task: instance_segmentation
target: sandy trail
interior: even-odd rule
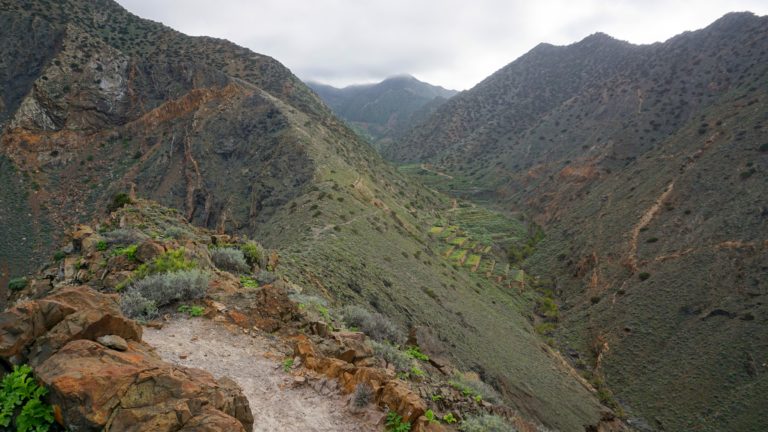
[[[254,432],[351,432],[378,431],[382,429],[374,425],[369,416],[353,415],[346,406],[346,398],[338,393],[322,395],[308,385],[293,386],[294,377],[283,371],[280,360],[285,349],[278,341],[262,335],[250,336],[228,330],[223,326],[204,318],[179,318],[169,322],[161,329],[145,328],[144,340],[156,348],[157,353],[165,360],[175,364],[203,369],[217,377],[228,376],[241,386],[249,401],[254,418]]]

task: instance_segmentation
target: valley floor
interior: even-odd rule
[[[383,428],[376,425],[384,414],[374,408],[354,415],[347,406],[348,396],[343,396],[332,390],[335,382],[309,376],[299,377],[300,371],[293,375],[283,371],[282,362],[292,350],[280,340],[264,334],[245,335],[240,328],[230,329],[220,324],[204,318],[178,318],[166,323],[161,329],[145,328],[144,340],[156,348],[157,353],[166,361],[184,366],[204,369],[218,378],[226,376],[238,383],[242,388],[249,401],[254,418],[254,432],[336,432],[341,431],[356,432],[379,431]]]

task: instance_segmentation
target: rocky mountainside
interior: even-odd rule
[[[637,47],[598,33],[572,45],[559,47],[543,44],[443,105],[430,119],[382,152],[396,162],[421,162],[420,177],[440,184],[442,189],[510,212],[523,213],[544,226],[545,238],[522,267],[542,277],[542,290],[553,293],[559,305],[559,321],[553,333],[560,347],[588,378],[608,384],[640,430],[759,431],[768,425],[759,407],[768,401],[766,322],[768,318],[768,276],[765,258],[768,245],[768,134],[768,17],[733,12],[699,31],[687,32],[662,43]]]
[[[277,275],[305,288],[333,306],[360,305],[366,312],[388,317],[399,335],[418,328],[433,328],[436,351],[463,370],[472,372],[494,387],[508,404],[532,421],[561,430],[581,430],[585,427],[621,427],[599,400],[593,387],[582,379],[535,333],[529,312],[532,298],[504,281],[511,275],[500,256],[500,245],[528,242],[526,230],[516,221],[482,212],[483,220],[512,229],[502,240],[480,229],[471,243],[453,224],[444,231],[451,237],[435,238],[436,223],[448,224],[458,215],[477,216],[435,192],[413,185],[332,114],[316,95],[277,61],[222,40],[188,37],[157,23],[140,19],[110,0],[24,1],[0,0],[0,123],[0,289],[7,291],[51,256],[66,257],[70,249],[56,250],[66,231],[117,208],[130,196],[152,199],[179,211],[184,219],[217,232],[254,238],[281,252]],[[184,236],[177,228],[161,224],[144,234],[151,238]],[[106,288],[116,290],[127,275],[116,271]],[[76,261],[66,267],[84,277],[94,277]],[[480,226],[474,218],[466,228],[471,233]],[[444,240],[455,242],[446,255]],[[482,259],[489,271],[478,271]]]
[[[425,119],[457,92],[423,82],[409,75],[389,77],[378,84],[358,85],[339,88],[314,82],[307,83],[339,117],[343,119],[361,135],[370,141],[374,147],[378,149],[389,145],[392,140],[401,137],[404,132]]]

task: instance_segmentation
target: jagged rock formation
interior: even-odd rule
[[[387,146],[389,142],[402,136],[408,129],[424,120],[457,92],[423,82],[409,75],[389,77],[378,84],[356,85],[339,88],[308,81],[308,86],[313,89],[336,114],[347,122],[360,134],[368,139],[376,149]]]
[[[730,13],[703,30],[683,33],[663,43],[637,47],[598,33],[565,48],[542,44],[471,89],[451,99],[426,122],[383,152],[394,160],[425,162],[454,179],[445,187],[506,210],[524,212],[546,227],[547,237],[526,267],[545,278],[545,287],[557,293],[561,306],[558,339],[575,364],[599,375],[635,415],[634,424],[647,430],[762,430],[767,426],[759,407],[765,404],[768,389],[749,359],[766,358],[768,349],[763,343],[768,288],[765,270],[768,164],[765,128],[768,117],[768,17]]]
[[[0,314],[0,357],[5,362],[22,363],[29,362],[38,378],[50,390],[50,399],[57,422],[75,430],[109,430],[122,431],[159,430],[218,431],[250,431],[253,427],[253,419],[247,401],[236,383],[223,379],[218,381],[204,371],[173,366],[160,360],[141,339],[142,329],[137,323],[124,317],[120,311],[117,296],[101,294],[85,286],[63,288],[39,300],[24,302]],[[118,350],[103,338],[108,336],[127,345]]]

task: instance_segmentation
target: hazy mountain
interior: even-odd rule
[[[131,191],[178,210],[189,222],[218,231],[253,237],[280,251],[279,276],[325,298],[334,308],[356,303],[391,317],[403,334],[413,327],[432,327],[436,346],[463,370],[471,370],[498,389],[513,408],[529,418],[561,430],[580,430],[586,425],[616,423],[585,383],[537,336],[528,318],[529,298],[492,277],[470,272],[464,260],[470,250],[505,276],[509,273],[495,236],[485,235],[482,245],[456,235],[461,261],[444,256],[444,242],[430,234],[437,222],[445,224],[457,213],[447,198],[410,183],[328,110],[318,97],[278,61],[222,40],[184,35],[155,22],[139,19],[110,0],[18,1],[1,0],[0,5],[0,263],[2,290],[8,288],[8,278],[25,274],[54,253],[63,233],[106,212],[114,195]],[[485,218],[506,229],[505,245],[527,241],[524,225],[517,221],[483,213]],[[446,91],[433,89],[432,102]],[[163,239],[169,234],[157,231],[151,234]]]
[[[307,83],[338,116],[345,120],[361,135],[365,137],[377,148],[387,145],[394,138],[399,137],[408,129],[426,118],[458,92],[423,82],[409,75],[393,76],[377,84],[356,85],[340,88],[313,82]]]
[[[541,292],[553,292],[561,308],[555,336],[564,353],[592,380],[604,380],[643,428],[652,430],[763,431],[767,424],[761,409],[768,401],[766,322],[768,315],[768,135],[768,17],[733,12],[699,31],[686,32],[663,43],[635,46],[598,33],[570,46],[540,45],[474,87],[452,98],[425,122],[382,151],[387,157],[400,162],[428,162],[432,172],[442,172],[442,188],[512,212],[524,212],[544,226],[546,237],[524,266],[542,279]],[[437,181],[433,173],[421,170],[422,178]]]

